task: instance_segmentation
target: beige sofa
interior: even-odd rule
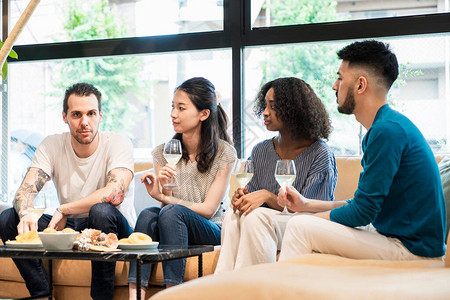
[[[176,287],[165,290],[155,295],[151,300],[169,300],[202,299],[214,300],[225,299],[312,299],[317,300],[340,299],[344,300],[353,299],[450,299],[450,268],[445,268],[443,261],[410,261],[402,262],[367,260],[353,260],[331,255],[319,254],[311,254],[292,260],[269,264],[258,265],[231,272],[206,277],[188,282]]]
[[[90,299],[91,266],[90,261],[70,260],[55,260],[53,263],[53,279],[54,295],[56,299],[70,300],[74,299]],[[30,296],[23,281],[11,258],[0,258],[0,299],[9,298],[20,298]],[[117,262],[116,269],[114,299],[128,299],[128,287],[127,283],[128,273],[128,263]],[[147,293],[147,298],[159,291],[163,288],[163,274],[161,264],[158,264],[153,272],[150,280],[151,286]],[[203,257],[203,272],[205,275],[214,273],[215,266],[218,256],[218,252],[207,253]],[[198,277],[198,261],[197,257],[187,259],[185,279],[187,281]],[[153,166],[149,163],[137,163],[135,166],[135,172],[149,169]],[[146,203],[135,204],[141,208],[146,207]]]
[[[332,255],[320,254],[310,254],[287,261],[253,266],[236,271],[221,274],[190,281],[179,286],[165,290],[155,295],[151,300],[219,299],[344,299],[450,299],[450,257],[445,261],[428,260],[422,261],[401,261],[357,260],[344,258]],[[356,186],[361,167],[357,158],[338,157],[337,161],[339,174],[336,195],[338,200],[351,198]],[[442,157],[437,157],[438,163]]]
[[[301,260],[297,262],[257,266],[249,268],[245,271],[227,274],[220,276],[208,276],[203,279],[191,281],[197,277],[197,258],[188,258],[186,267],[185,280],[190,282],[157,294],[155,299],[225,299],[241,298],[250,299],[262,299],[287,298],[291,295],[299,296],[298,291],[303,286],[308,286],[312,283],[305,279],[317,274],[319,283],[323,269],[328,270],[327,265],[333,263],[335,270],[329,273],[331,278],[338,283],[342,283],[347,289],[354,288],[353,284],[349,285],[345,284],[346,280],[341,279],[340,272],[344,270],[340,267],[349,264],[348,268],[356,268],[351,260],[345,260],[334,257],[318,262],[315,256],[313,260]],[[90,283],[90,261],[73,261],[65,260],[53,262],[53,273],[55,298],[67,300],[76,299],[89,299]],[[359,157],[337,157],[338,181],[335,193],[336,200],[351,199],[355,190],[361,169]],[[0,258],[0,298],[13,298],[26,297],[28,293],[20,276],[11,259]],[[119,262],[116,267],[115,294],[114,299],[128,299],[127,279],[128,269],[127,264]],[[151,275],[150,286],[146,299],[162,289],[162,269],[160,263]],[[220,251],[204,254],[203,275],[213,274]],[[135,172],[150,168],[150,165],[138,164]],[[236,179],[232,177],[230,193],[237,184]],[[305,299],[315,298],[305,292],[301,292]],[[328,290],[321,286],[317,286],[317,290]],[[309,264],[309,269],[302,268],[304,264]],[[423,267],[414,263],[411,267]],[[346,274],[350,275],[354,272],[349,270]],[[355,274],[350,280],[359,277]],[[367,271],[359,269],[363,274]],[[388,270],[394,270],[391,265]],[[308,270],[315,269],[317,273]],[[440,162],[440,156],[436,159]],[[197,286],[202,287],[199,291]],[[372,262],[378,264],[381,262]]]

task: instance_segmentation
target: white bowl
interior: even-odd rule
[[[63,233],[60,231],[56,232],[58,233],[48,233],[38,232],[40,238],[42,242],[43,246],[46,250],[69,250],[73,248],[73,244],[76,239],[79,232],[67,233]]]

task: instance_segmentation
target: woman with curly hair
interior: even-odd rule
[[[328,138],[331,128],[329,117],[322,102],[307,83],[300,79],[291,77],[276,79],[265,84],[258,93],[255,103],[255,111],[258,116],[263,115],[266,128],[270,131],[278,131],[278,135],[273,138],[261,142],[253,148],[250,158],[254,167],[254,176],[245,188],[238,188],[233,195],[231,202],[233,210],[229,210],[224,219],[221,236],[222,247],[215,273],[237,269],[254,264],[275,262],[277,253],[280,248],[286,222],[293,215],[279,215],[282,208],[277,202],[277,196],[280,186],[275,179],[274,174],[277,160],[284,159],[293,160],[297,171],[296,178],[292,185],[306,197],[313,197],[323,200],[334,200],[334,194],[337,178],[337,172],[334,155],[329,147],[323,140]]]

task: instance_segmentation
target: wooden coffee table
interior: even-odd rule
[[[124,261],[135,262],[137,267],[136,277],[137,295],[137,300],[141,299],[140,289],[141,287],[141,268],[142,264],[146,264],[155,263],[177,259],[185,258],[194,256],[198,256],[198,273],[200,278],[203,274],[202,254],[208,252],[214,251],[214,246],[210,245],[194,245],[184,248],[179,246],[159,245],[157,249],[143,250],[124,250],[117,252],[107,252],[85,251],[72,250],[56,251],[49,251],[42,248],[38,249],[26,249],[12,248],[4,246],[0,246],[0,257],[5,257],[25,259],[49,259],[49,299],[51,299],[53,286],[52,277],[52,259],[88,260],[101,261],[107,262]]]

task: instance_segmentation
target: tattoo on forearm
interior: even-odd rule
[[[110,172],[107,175],[107,184],[113,183],[115,187],[109,196],[105,197],[102,198],[102,202],[106,203],[110,203],[115,206],[119,205],[123,202],[125,194],[125,184],[124,180],[122,176],[118,176],[118,172],[120,173],[125,172],[129,173],[130,171],[128,169],[124,168],[116,168],[118,169],[114,169],[114,174]]]
[[[110,203],[115,206],[121,205],[120,204],[123,202],[124,198],[124,194],[122,190],[114,190],[108,197],[104,197],[102,200],[102,202]]]
[[[37,191],[40,191],[44,186],[47,181],[50,180],[50,176],[45,173],[45,172],[40,169],[39,169],[35,180],[35,184]]]
[[[39,169],[33,178],[30,180],[32,183],[25,182],[25,178],[16,194],[14,200],[14,207],[17,212],[19,212],[21,208],[26,206],[27,197],[28,193],[33,192],[38,192],[42,189],[46,182],[50,180],[50,176],[40,169]]]

